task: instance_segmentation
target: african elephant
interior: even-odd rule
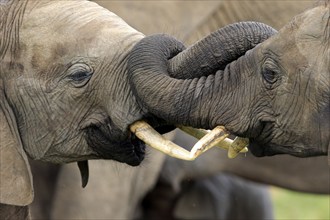
[[[238,176],[226,173],[220,173],[217,175],[210,176],[204,179],[190,179],[183,182],[179,191],[173,191],[170,185],[158,182],[156,186],[146,197],[143,201],[144,215],[142,219],[220,219],[229,219],[233,220],[238,219],[274,219],[272,202],[268,190],[267,186],[253,182],[247,180]]]
[[[329,45],[329,1],[319,3],[313,8],[297,16],[288,24],[278,32],[269,30],[269,34],[274,36],[242,55],[250,47],[251,39],[251,32],[247,30],[249,25],[242,27],[231,25],[212,34],[183,52],[180,51],[180,44],[177,40],[165,35],[155,35],[142,39],[134,48],[129,58],[129,66],[130,80],[138,96],[138,102],[156,115],[160,115],[165,120],[174,124],[180,124],[197,128],[211,129],[223,124],[232,134],[250,139],[249,149],[255,156],[269,156],[277,154],[289,154],[300,157],[328,155],[330,140],[330,118]],[[176,65],[179,60],[185,60],[180,66]],[[233,29],[245,29],[241,33]],[[149,52],[150,48],[154,49],[151,57]],[[208,54],[208,56],[200,56],[200,54]],[[155,84],[155,78],[159,83]],[[263,28],[261,24],[259,31]]]

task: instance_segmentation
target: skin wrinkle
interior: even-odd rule
[[[300,90],[298,90],[298,94],[295,96],[291,96],[293,95],[291,93],[289,97],[292,99],[286,98],[289,100],[285,100],[285,102],[289,102],[291,103],[288,107],[286,111],[284,109],[283,116],[284,114],[287,118],[288,122],[286,124],[282,124],[282,130],[285,131],[287,126],[290,124],[291,126],[293,119],[294,121],[294,115],[297,109],[301,110],[298,108],[298,104],[297,106]],[[300,83],[300,79],[301,75],[299,74],[297,74],[297,80],[294,81],[298,82],[297,81],[299,82],[294,86],[299,85],[296,87],[299,87]]]
[[[183,114],[176,114],[178,115],[173,114],[172,117],[176,119],[174,120],[178,120],[178,118],[185,117],[182,115],[190,115],[191,113],[189,108],[185,108],[187,109],[182,109]],[[184,99],[184,97],[182,96],[175,96],[174,95],[173,100],[174,103],[178,103],[178,106],[180,109],[182,106],[183,105],[179,105],[179,103],[183,103]],[[169,84],[165,89],[170,88],[174,88],[175,84],[173,83]],[[185,112],[188,111],[187,113]],[[185,88],[187,88],[186,86]]]
[[[172,100],[174,101],[173,109],[178,109],[178,112],[183,112],[180,114],[170,113],[173,115],[169,115],[179,120],[182,116],[182,118],[188,118],[191,113],[190,109],[184,107],[183,102],[185,100],[184,97],[177,96],[173,95],[172,98],[173,96]],[[186,94],[192,93],[190,92],[192,91],[188,88],[191,88],[191,84],[196,82],[197,79],[196,79],[192,81],[194,82],[189,83],[184,81],[181,81]],[[178,88],[178,86],[176,82],[173,82],[173,84],[172,88]],[[176,92],[172,92],[175,94],[176,94]],[[161,82],[160,79],[159,82]],[[191,101],[190,99],[189,101]],[[192,101],[191,103],[193,103]],[[169,104],[171,104],[170,102]]]
[[[120,102],[129,102],[132,96],[132,94],[131,93],[126,96],[125,89],[127,93],[128,87],[127,83],[123,85],[120,83],[115,85],[117,86],[112,88],[110,84],[109,87],[110,85],[109,91],[116,90],[116,93],[111,93],[117,95],[115,96],[110,96],[110,100],[111,98],[113,100],[110,102],[114,104],[112,105],[107,107],[111,108],[109,109],[110,118],[111,116],[110,112],[117,112],[112,110],[110,109],[112,108],[118,108],[115,103],[119,101]],[[118,117],[118,120],[122,120],[123,121],[127,120],[127,118],[125,118],[125,114],[122,113],[124,112],[119,112],[119,115],[114,115],[114,117]],[[110,63],[103,67],[104,68],[108,70],[108,72],[116,71],[114,70],[115,66],[112,66],[110,61]],[[127,61],[124,61],[120,62],[117,68],[125,68],[120,65],[126,65],[125,62]],[[113,77],[121,77],[125,75],[125,72],[123,72]],[[110,81],[114,81],[123,82],[118,78],[114,78],[114,79]],[[119,53],[114,55],[114,59],[117,59],[117,55],[119,59]],[[117,97],[123,97],[123,101],[122,99],[117,100],[116,101]],[[131,112],[135,110],[133,109],[131,109]],[[108,124],[107,126],[110,127],[112,127]],[[121,56],[120,58],[120,60],[122,60]],[[122,59],[125,60],[126,58]],[[120,55],[123,56],[122,54]]]
[[[200,102],[196,101],[202,94],[202,90],[208,89],[208,90],[212,91],[212,86],[206,86],[206,82],[209,82],[209,83],[207,84],[212,85],[210,82],[212,80],[213,76],[212,75],[208,77],[202,77],[198,79],[194,80],[197,83],[194,85],[192,85],[193,83],[190,84],[190,92],[195,95],[191,95],[192,101],[190,102],[196,103],[199,107],[200,105],[200,111],[197,113],[201,116],[200,119],[200,124],[205,124],[205,123],[207,120],[207,116],[209,111],[207,108],[210,102],[202,103],[198,103]],[[193,105],[192,108],[188,108],[188,115],[194,114],[194,111],[191,110],[195,108],[194,107]]]
[[[3,102],[5,103],[1,103],[0,107],[2,111],[3,111],[5,115],[10,115],[12,114],[10,110],[10,103]],[[13,126],[9,126],[10,132],[15,138],[17,136],[17,132],[16,132],[14,127]],[[14,121],[12,117],[5,117],[5,119],[8,124],[9,125],[13,125],[14,123]],[[2,93],[4,94],[1,94],[1,96],[3,95],[5,99],[6,100],[7,100],[7,96],[6,93]]]
[[[51,107],[51,105],[46,105],[47,101],[44,101],[47,99],[43,99],[38,95],[29,95],[30,97],[30,101],[26,103],[32,103],[34,107],[29,107],[35,109],[37,105],[38,106],[46,106],[45,110],[45,114],[42,114],[38,111],[32,111],[34,115],[34,118],[40,118],[37,120],[46,122],[47,123],[43,126],[48,128],[46,133],[43,135],[38,137],[38,135],[36,134],[32,135],[37,138],[33,138],[34,140],[41,141],[44,139],[47,140],[48,145],[47,143],[45,146],[42,153],[40,150],[42,150],[41,149],[33,147],[30,152],[38,152],[38,156],[35,158],[40,158],[44,156],[45,156],[45,154],[50,148],[55,140],[52,137],[50,142],[48,138],[47,139],[48,136],[54,132],[54,131],[48,129],[52,126],[48,120],[44,120],[48,118],[48,115],[51,115],[49,107]],[[39,90],[42,90],[41,85],[37,84],[39,86]],[[28,94],[32,94],[28,92],[30,91],[24,91]],[[34,97],[38,97],[35,100]],[[35,126],[31,126],[29,127],[33,127]]]
[[[322,44],[326,46],[325,49],[325,50],[329,50],[330,44],[329,45],[330,37],[330,9],[327,14],[326,12],[323,19],[327,19],[327,23],[325,27],[323,36],[325,36],[323,41]]]
[[[70,128],[74,128],[74,126],[73,122],[78,121],[78,125],[80,125],[82,122],[82,118],[83,120],[84,116],[79,120],[80,116],[84,115],[88,114],[86,110],[84,114],[83,112],[84,108],[78,108],[78,110],[77,111],[73,113],[73,119],[69,118],[71,120],[65,120],[63,121],[68,121],[70,124],[64,126]],[[60,133],[59,136],[66,136],[66,138],[65,139],[60,141],[61,142],[56,142],[52,143],[52,145],[55,150],[56,146],[62,146],[62,143],[67,142],[69,142],[69,140],[73,140],[74,139],[78,136],[80,136],[79,132],[75,134],[71,133],[71,135],[66,133],[65,130],[66,130],[65,128],[61,130],[64,131]],[[78,139],[78,144],[74,145],[74,149],[75,148],[77,149],[73,151],[79,154],[79,144],[82,140],[81,141],[82,137],[81,136],[79,141]],[[51,152],[47,150],[46,155],[51,155]],[[81,100],[83,99],[79,99],[77,100]],[[81,130],[80,133],[82,132]],[[60,104],[59,106],[61,106]],[[78,103],[79,105],[79,102]]]
[[[213,74],[218,70],[223,70],[227,64],[235,60],[239,57],[245,54],[246,50],[251,49],[258,43],[268,38],[275,30],[262,24],[240,23],[226,26],[218,31],[212,33],[204,39],[198,42],[187,50],[180,53],[174,58],[170,64],[173,62],[180,63],[180,66],[176,65],[176,68],[174,78],[182,78],[187,79]],[[194,54],[205,54],[203,56],[193,60]],[[192,78],[190,69],[194,70]],[[245,29],[251,29],[251,33],[246,31]],[[185,66],[191,67],[186,70]],[[218,43],[216,47],[209,45],[214,45]],[[173,71],[173,67],[170,70],[171,73]],[[185,59],[180,58],[184,55]],[[209,56],[209,60],[205,58]],[[185,51],[191,51],[188,53]],[[217,59],[211,59],[215,57]]]
[[[16,40],[15,44],[12,44],[11,47],[11,51],[13,51],[12,54],[12,59],[10,60],[14,60],[16,57],[17,53],[19,49],[19,41],[18,43],[19,39],[19,27],[21,24],[20,19],[21,21],[21,17],[17,14],[21,14],[18,12],[21,10],[16,10],[16,13],[13,19],[13,20],[17,20],[18,24],[19,25],[14,25],[15,32],[14,30],[15,35],[16,35],[14,39]],[[23,16],[24,12],[24,8],[23,11],[21,13]],[[18,17],[18,18],[15,17],[19,16]]]
[[[305,106],[305,104],[298,104],[300,102],[299,99],[301,91],[301,79],[300,81],[301,74],[297,74],[298,83],[294,85],[298,85],[297,84],[300,86],[297,86],[298,90],[298,94],[292,97],[292,94],[290,99],[285,102],[290,102],[292,103],[289,107],[286,113],[282,115],[286,115],[287,121],[287,123],[283,124],[280,125],[282,126],[278,128],[282,133],[285,138],[284,134],[288,134],[286,136],[288,137],[289,135],[290,139],[286,137],[286,139],[281,142],[286,143],[288,145],[290,144],[288,143],[293,143],[297,140],[296,139],[295,135],[290,131],[289,127],[294,126],[298,129],[301,125],[302,119],[302,112],[304,111],[303,106]],[[303,97],[303,102],[305,103],[305,97]],[[301,124],[299,125],[293,125],[297,123]],[[295,117],[296,114],[300,118]]]
[[[2,12],[1,20],[5,21],[1,23],[4,25],[1,28],[5,34],[2,34],[3,37],[0,42],[0,57],[1,61],[5,58],[6,55],[9,48],[10,48],[10,62],[12,62],[18,56],[17,51],[18,46],[19,46],[18,42],[19,36],[19,26],[20,26],[27,2],[23,1],[19,3],[21,4],[15,4],[10,2],[6,3],[7,5],[2,7],[9,7],[9,9]],[[12,19],[9,22],[8,19]],[[13,12],[15,14],[12,16]]]
[[[204,103],[200,103],[199,106],[196,107],[199,109],[201,109],[198,113],[197,111],[198,114],[204,116],[203,120],[205,121],[207,120],[207,116],[212,114],[211,113],[212,109],[214,109],[213,105],[217,105],[219,103],[213,103],[209,101],[210,102]],[[214,91],[215,89],[214,81],[215,76],[213,75],[211,75],[205,79],[205,84],[204,82],[205,87],[209,88],[210,91]],[[206,113],[202,112],[202,105],[204,105],[204,109],[205,108],[208,106],[212,106],[211,108],[208,109]],[[214,97],[213,98],[213,93],[211,93],[208,98],[210,99],[208,100],[212,100]],[[201,92],[201,96],[205,96],[208,94],[202,93]],[[203,78],[205,78],[204,76]]]
[[[135,96],[133,94],[130,88],[130,86],[128,82],[127,71],[126,71],[119,75],[125,75],[125,79],[126,78],[124,86],[119,86],[119,88],[123,88],[122,92],[122,96],[119,97],[124,97],[123,101],[128,104],[133,101],[136,102]],[[124,59],[119,59],[122,60],[118,66],[119,70],[120,69],[126,70],[127,60],[128,54],[126,54]],[[131,109],[131,111],[130,111],[132,115],[141,114],[141,110],[137,109]],[[130,92],[126,95],[125,96],[125,92],[129,91]],[[118,81],[122,81],[120,80],[118,79]],[[128,129],[126,128],[125,128],[123,129]],[[131,44],[130,47],[132,46]],[[118,89],[117,87],[117,89],[116,92]],[[127,51],[129,51],[128,49]],[[117,126],[119,126],[118,124]]]
[[[250,122],[246,120],[240,120],[243,119],[247,119],[244,116],[248,114],[246,111],[248,109],[253,109],[253,108],[245,106],[242,108],[238,107],[239,102],[237,101],[241,98],[235,97],[240,94],[249,94],[250,90],[250,85],[253,86],[253,81],[256,75],[252,75],[244,73],[244,75],[240,74],[236,69],[243,68],[238,66],[244,65],[240,59],[232,64],[227,66],[224,76],[229,76],[228,80],[227,78],[223,79],[221,84],[227,86],[222,88],[227,92],[222,94],[228,94],[224,98],[223,102],[223,106],[230,106],[235,109],[240,109],[240,112],[238,114],[240,119],[237,119],[234,115],[229,118],[225,116],[227,111],[227,110],[223,109],[219,112],[224,112],[221,114],[219,114],[219,118],[226,120],[226,123],[230,122],[229,125],[231,127],[235,127],[235,133],[243,133],[243,131],[247,132],[250,126]],[[251,101],[254,100],[258,102],[248,102],[250,106],[257,106],[261,98],[255,97],[249,100]],[[243,93],[241,91],[243,87],[246,91]],[[235,69],[231,69],[231,66],[235,66]],[[239,73],[242,78],[238,78]],[[250,118],[253,120],[255,118],[254,116]],[[242,81],[244,85],[240,85]],[[229,102],[225,100],[231,100]],[[230,88],[227,87],[230,86]]]
[[[215,76],[215,82],[226,82],[225,77],[230,75],[231,70],[230,72],[229,70],[230,66],[224,70],[225,71],[219,72],[219,70]],[[212,115],[216,115],[217,117],[214,118],[214,121],[212,121],[212,124],[216,124],[217,122],[223,118],[224,118],[225,110],[223,111],[218,112],[217,109],[219,108],[214,107],[214,108],[212,111]],[[217,94],[225,94],[224,91],[227,91],[228,88],[227,87],[231,84],[227,83],[218,83],[222,86],[217,86],[217,83],[214,87],[215,91],[220,91],[215,88],[221,87],[221,92]],[[218,103],[222,103],[222,107],[223,105],[224,107],[229,105],[227,96],[224,96],[222,97],[223,101],[221,102],[215,102]],[[228,94],[232,94],[230,91]]]
[[[320,142],[320,144],[316,147],[320,148],[320,146],[322,146],[326,144],[326,139],[323,143],[323,139],[322,136],[323,130],[320,124],[318,124],[318,128],[316,129],[318,129],[317,134],[319,134],[319,139],[318,139]],[[325,120],[320,114],[316,114],[317,119],[318,121]],[[316,108],[317,108],[317,112],[321,112],[322,108],[321,110],[319,105],[317,105]],[[328,117],[330,114],[330,110],[326,113],[328,113]],[[330,143],[330,140],[327,141]],[[330,109],[330,107],[328,108]],[[327,130],[326,132],[328,132]]]

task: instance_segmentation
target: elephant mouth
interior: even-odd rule
[[[141,140],[133,133],[128,131],[124,132],[117,127],[111,120],[112,119],[106,118],[102,123],[98,123],[92,124],[84,128],[87,143],[91,149],[96,152],[97,156],[100,158],[113,160],[133,166],[137,166],[141,164],[145,157],[146,151],[146,144]],[[166,133],[174,129],[175,127],[170,125],[159,119],[150,118],[144,119],[150,123],[160,134]]]
[[[309,155],[313,152],[306,151],[303,146],[298,144],[291,141],[287,141],[285,142],[281,141],[281,143],[276,144],[277,140],[272,137],[277,136],[273,134],[276,132],[274,130],[276,129],[274,123],[270,122],[265,122],[267,123],[264,123],[260,132],[259,135],[253,138],[250,138],[248,147],[252,154],[257,157],[269,156],[273,156],[279,154],[288,154],[299,157],[304,157]]]
[[[252,154],[257,157],[270,156],[272,156],[282,154],[287,154],[298,157],[304,157],[312,155],[314,155],[313,152],[306,151],[303,147],[299,146],[288,146],[272,144],[271,143],[267,144],[262,144],[259,142],[252,140],[251,142],[250,140],[249,148]]]
[[[133,134],[128,134],[128,137],[123,138],[113,133],[119,132],[112,128],[110,132],[109,125],[105,124],[103,125],[92,125],[85,128],[86,139],[89,146],[91,148],[94,150],[99,158],[106,159],[114,160],[123,163],[125,163],[131,166],[138,166],[143,160],[145,156],[145,144],[140,140]]]
[[[151,118],[136,121],[129,125],[129,131],[124,132],[117,127],[108,119],[103,123],[93,124],[84,128],[87,143],[91,149],[95,152],[98,158],[114,160],[120,162],[133,166],[138,166],[144,159],[146,152],[146,144],[151,147],[164,153],[169,156],[184,160],[194,160],[209,149],[216,146],[228,150],[228,155],[231,159],[235,157],[240,153],[245,153],[247,150],[247,139],[238,137],[233,140],[227,138],[229,135],[228,131],[222,126],[217,126],[211,131],[178,125],[169,124],[160,119]],[[197,138],[200,139],[192,148],[190,151],[168,140],[161,135],[162,133],[166,133],[174,129],[176,126],[188,134]]]
[[[269,156],[273,156],[274,155],[279,153],[275,152],[273,148],[269,146],[269,144],[271,137],[273,127],[271,122],[262,122],[259,130],[258,135],[255,136],[251,138],[249,138],[249,145],[248,147],[252,154],[257,157]]]
[[[270,148],[252,139],[250,139],[250,143],[248,147],[252,154],[257,157],[270,156],[277,154],[273,151],[269,149]]]

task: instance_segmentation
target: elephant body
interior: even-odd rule
[[[16,219],[29,220],[30,218],[29,206],[17,206],[4,204],[0,204],[0,213],[1,219]]]
[[[122,1],[111,2],[104,0],[96,0],[97,3],[115,13],[125,20],[128,24],[147,35],[159,33],[167,33],[189,44],[194,43],[214,31],[226,25],[237,22],[244,21],[258,21],[270,25],[276,29],[283,27],[294,16],[300,13],[313,5],[315,1],[311,0],[304,1],[294,0],[285,2],[276,0],[255,2],[250,0],[238,1],[211,1],[206,3],[203,1],[182,1],[154,2],[152,1],[148,2],[130,1],[120,2]],[[150,21],[150,16],[154,17]]]
[[[248,181],[237,176],[224,173],[220,173],[209,178],[193,181],[185,186],[182,193],[177,200],[174,212],[175,219],[247,219],[274,219],[273,208],[268,187],[257,183]]]
[[[242,219],[237,213],[256,219],[273,218],[271,202],[267,187],[262,185],[220,172],[205,178],[193,178],[189,181],[182,180],[180,189],[174,189],[170,180],[166,181],[159,179],[164,167],[154,167],[157,160],[161,160],[165,156],[157,152],[151,152],[153,157],[138,168],[133,168],[123,165],[112,163],[108,161],[93,161],[90,165],[90,180],[86,188],[80,187],[80,177],[77,167],[73,164],[61,166],[60,171],[54,183],[54,178],[44,178],[35,183],[36,195],[36,200],[32,203],[31,212],[32,219],[73,219],[78,218],[89,219],[93,218],[106,219],[167,219],[186,218],[199,219],[203,217],[210,217],[214,219]],[[51,191],[38,187],[43,183],[55,184],[53,188],[54,194],[46,193]],[[41,168],[45,168],[44,164],[38,164],[31,168],[39,172]],[[254,208],[250,206],[250,200],[256,201],[258,205]],[[188,214],[187,209],[190,210],[193,205],[195,211]],[[40,200],[44,196],[51,201]],[[176,170],[180,172],[179,166]]]
[[[145,194],[154,186],[162,165],[162,163],[157,163],[158,160],[163,161],[164,155],[159,152],[149,152],[153,156],[138,167],[131,167],[113,162],[97,160],[89,164],[90,178],[88,185],[84,188],[82,188],[78,169],[75,164],[70,164],[61,166],[58,176],[55,180],[57,180],[53,189],[55,193],[49,198],[53,198],[47,204],[37,200],[32,204],[31,211],[31,215],[32,219],[74,219],[78,218],[85,219],[132,219],[137,217],[141,214],[140,206],[140,202]],[[36,189],[36,198],[48,192],[41,189]],[[38,183],[46,182],[50,180],[54,181],[54,178],[45,178]],[[40,169],[40,163],[39,165],[36,170]],[[46,205],[49,207],[42,207]]]

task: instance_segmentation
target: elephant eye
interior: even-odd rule
[[[278,70],[277,66],[274,62],[273,60],[267,59],[263,66],[262,71],[262,75],[267,84],[273,84],[277,81],[278,77]]]
[[[79,63],[74,65],[69,68],[69,74],[67,77],[69,81],[74,87],[79,88],[80,88],[86,85],[89,81],[93,74],[93,69],[89,66],[88,65]]]

